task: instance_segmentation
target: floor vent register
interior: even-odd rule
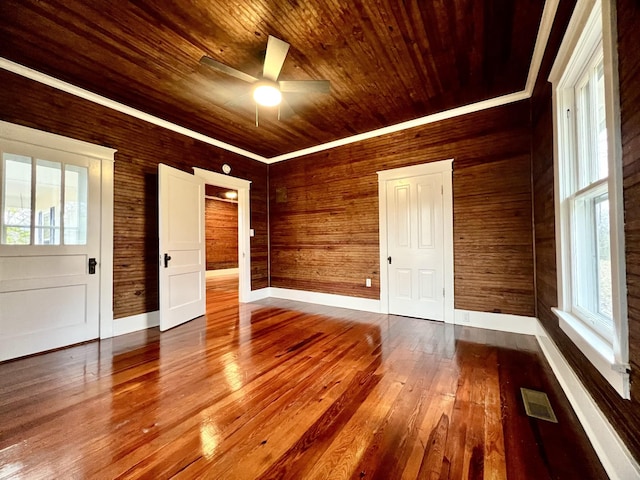
[[[547,394],[543,392],[524,388],[520,388],[526,412],[528,416],[555,423],[559,423],[550,404]]]

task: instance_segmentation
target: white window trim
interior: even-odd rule
[[[549,78],[553,86],[554,164],[554,192],[556,228],[556,244],[558,292],[558,308],[552,309],[559,319],[560,327],[619,394],[626,399],[630,399],[626,275],[624,239],[624,215],[618,69],[616,42],[616,15],[614,2],[594,0],[578,0],[572,17]],[[602,40],[603,44],[609,167],[608,194],[610,209],[612,289],[613,293],[613,342],[607,342],[571,313],[572,299],[570,289],[571,265],[568,260],[571,255],[570,221],[568,213],[568,202],[561,201],[567,189],[567,175],[562,175],[565,162],[559,160],[568,154],[566,137],[575,133],[560,127],[560,121],[566,110],[560,97],[563,87],[577,78],[565,78],[564,72],[575,64],[577,58],[584,57],[584,49],[592,49],[599,34],[596,21],[602,18]]]

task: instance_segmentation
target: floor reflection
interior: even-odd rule
[[[236,279],[223,279],[207,285],[207,315],[160,334],[156,328],[0,365],[0,478],[169,478],[178,474],[184,478],[358,478],[363,471],[368,478],[422,478],[446,465],[449,479],[473,477],[473,468],[485,468],[496,478],[504,478],[514,459],[521,463],[512,478],[528,478],[522,472],[537,472],[558,462],[558,452],[545,446],[570,442],[581,459],[593,455],[572,428],[573,414],[548,374],[533,338],[390,315],[383,315],[275,299],[238,305]],[[519,386],[549,390],[561,426],[532,430],[532,423],[521,415],[517,394]],[[599,478],[584,471],[581,478]],[[505,451],[514,452],[507,463]]]

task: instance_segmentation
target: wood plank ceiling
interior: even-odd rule
[[[194,0],[179,2],[136,0],[127,2],[100,0],[1,0],[0,7],[0,56],[177,124],[266,157],[275,156],[524,89],[544,0],[357,0],[353,1],[255,0],[248,2],[217,0]],[[275,110],[261,109],[259,127],[255,127],[255,107],[251,100],[237,100],[251,88],[247,84],[198,63],[203,54],[258,77],[269,33],[292,44],[279,79],[285,80],[330,79],[332,88],[331,94],[286,94],[296,114],[278,121]]]

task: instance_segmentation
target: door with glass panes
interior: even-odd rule
[[[14,141],[0,140],[1,165],[0,176],[0,207],[3,215],[0,221],[0,361],[97,338],[99,334],[99,300],[100,218],[100,160]]]

